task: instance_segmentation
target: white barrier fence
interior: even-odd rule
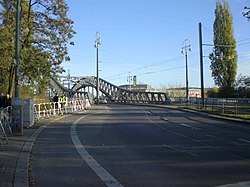
[[[34,106],[35,114],[35,118],[38,119],[42,118],[43,117],[49,117],[54,116],[60,114],[62,115],[71,112],[80,111],[86,109],[87,109],[90,107],[90,103],[89,99],[84,99],[82,100],[78,99],[74,99],[64,103],[57,102],[53,102],[36,104]]]
[[[4,144],[7,144],[8,143],[8,139],[7,134],[8,133],[12,135],[13,134],[12,131],[11,127],[12,121],[12,107],[10,106],[5,108],[0,111],[0,140],[1,148],[3,149]]]
[[[87,109],[90,107],[90,100],[88,99],[73,99],[69,101],[64,103],[56,102],[52,102],[44,103],[34,104],[34,113],[35,119],[39,119],[41,118],[48,117],[70,113]],[[8,138],[7,134],[13,135],[12,128],[12,107],[10,106],[1,110],[0,111],[0,142],[1,146],[0,149],[3,149],[4,144],[8,144]]]

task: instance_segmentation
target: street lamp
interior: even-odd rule
[[[130,74],[130,72],[128,78],[127,76],[127,80],[129,83],[129,89],[131,92],[131,88],[132,76]]]
[[[188,51],[191,51],[191,47],[190,42],[187,38],[186,41],[185,39],[182,45],[182,54],[186,53],[185,54],[186,70],[186,98],[187,104],[189,99],[189,95],[188,80],[188,60],[187,55]]]
[[[100,88],[99,73],[99,45],[101,45],[100,33],[98,32],[96,32],[96,38],[94,47],[96,48],[96,62],[97,66],[96,64],[97,68],[96,72],[97,74],[97,81],[96,85],[97,97],[97,105],[99,105],[99,94]]]
[[[20,97],[19,80],[20,73],[19,72],[20,55],[20,24],[20,0],[17,0],[16,11],[16,32],[15,49],[15,57],[14,61],[15,67],[15,98],[19,98]]]

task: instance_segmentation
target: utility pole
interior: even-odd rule
[[[186,41],[185,39],[182,45],[182,54],[186,53],[185,54],[186,70],[186,101],[188,105],[189,97],[189,93],[188,78],[188,55],[187,55],[189,50],[190,51],[191,51],[191,47],[190,42],[187,38]]]
[[[130,74],[127,78],[127,80],[129,83],[129,89],[131,92],[131,87],[132,77]]]
[[[20,96],[19,79],[20,74],[19,70],[20,60],[20,0],[17,0],[16,11],[16,31],[15,48],[15,56],[14,60],[15,68],[15,92],[14,96],[15,98],[19,98]]]
[[[204,101],[204,82],[203,67],[203,50],[202,46],[203,48],[202,39],[202,25],[203,24],[199,23],[199,38],[200,54],[200,72],[201,88],[201,96],[203,103]]]
[[[101,45],[100,33],[98,32],[96,32],[96,38],[94,47],[96,48],[96,65],[97,71],[96,69],[97,73],[96,71],[97,75],[96,88],[97,94],[97,105],[99,105],[99,96],[100,88],[99,73],[99,45]]]

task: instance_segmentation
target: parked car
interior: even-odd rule
[[[107,104],[107,100],[105,99],[100,99],[99,102],[101,104]]]

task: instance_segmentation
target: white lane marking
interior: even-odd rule
[[[250,141],[248,140],[243,139],[239,138],[238,140],[248,143],[250,143]]]
[[[228,184],[217,186],[215,187],[249,187],[250,185],[250,181],[245,181],[247,182],[240,182],[236,183]]]
[[[180,126],[189,127],[187,128],[192,128],[192,126],[182,123],[183,124],[179,124]]]
[[[85,115],[87,116],[83,116],[74,121],[71,127],[71,138],[74,145],[80,155],[83,159],[88,165],[95,173],[105,184],[108,187],[123,187],[117,180],[90,155],[80,141],[80,139],[79,139],[76,131],[76,127],[80,120],[81,120],[89,116],[90,115]]]
[[[162,117],[159,119],[165,120],[163,121],[168,121],[168,118],[166,117]]]
[[[188,151],[186,151],[179,149],[173,147],[168,145],[164,144],[164,147],[167,147],[176,151],[185,153],[195,157],[200,157],[196,154],[192,153]]]
[[[205,134],[206,136],[211,137],[216,139],[220,139],[222,138],[209,134]]]
[[[186,127],[193,129],[194,130],[203,130],[201,128],[190,126],[192,125],[188,125],[186,124],[182,123],[178,125]]]
[[[154,114],[150,111],[145,111],[149,114]]]

